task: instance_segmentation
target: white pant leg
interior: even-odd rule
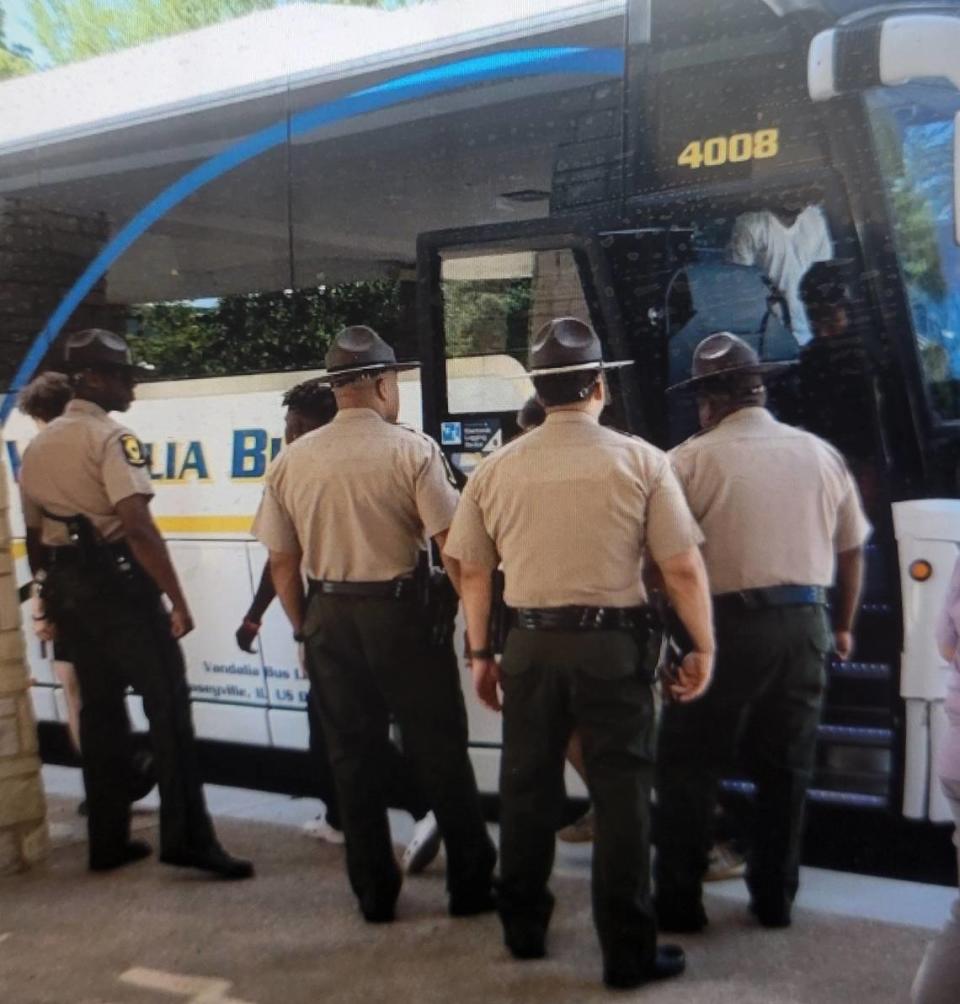
[[[960,897],[952,905],[951,917],[937,938],[929,945],[914,982],[912,992],[912,1004],[956,1004],[960,999]],[[960,780],[941,780],[957,825],[953,840],[958,848],[958,867],[960,867]]]

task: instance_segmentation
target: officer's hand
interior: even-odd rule
[[[501,712],[502,706],[498,692],[498,685],[500,681],[500,669],[495,659],[471,658],[471,667],[476,693],[481,703],[494,712]]]
[[[854,647],[854,641],[852,632],[843,630],[838,630],[834,632],[834,650],[837,656],[840,660],[845,661],[849,659],[853,653]]]
[[[672,698],[684,703],[694,700],[704,694],[708,688],[712,678],[714,654],[696,651],[692,651],[685,656],[676,674],[676,678],[669,686],[669,693]]]
[[[170,615],[170,619],[171,633],[175,639],[180,639],[194,629],[194,623],[190,611],[185,607],[174,606],[171,610]]]
[[[242,651],[249,653],[254,653],[253,643],[257,636],[259,628],[250,621],[244,620],[240,627],[236,632],[235,636],[237,644]]]

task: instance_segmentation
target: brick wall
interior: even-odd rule
[[[29,685],[20,620],[20,610],[11,555],[6,478],[0,466],[0,875],[25,868],[44,857],[48,846],[45,802],[40,773],[36,730],[29,693]]]

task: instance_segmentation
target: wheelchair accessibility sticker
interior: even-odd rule
[[[441,445],[448,446],[454,446],[461,445],[463,441],[461,422],[443,422],[441,425]]]

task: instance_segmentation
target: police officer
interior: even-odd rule
[[[814,435],[777,422],[766,409],[763,376],[785,368],[784,363],[762,363],[745,341],[721,332],[704,340],[695,351],[692,378],[675,388],[695,393],[703,431],[671,452],[673,465],[706,538],[703,553],[711,583],[717,628],[718,660],[714,683],[704,700],[694,705],[671,704],[665,709],[661,728],[657,779],[659,834],[656,868],[656,905],[660,926],[673,931],[699,931],[708,923],[700,895],[719,774],[740,752],[757,786],[756,817],[747,875],[752,911],[764,927],[787,927],[797,887],[802,815],[812,767],[824,685],[825,663],[831,647],[842,660],[852,654],[852,630],[862,579],[862,548],[870,530],[853,481],[839,453]],[[837,585],[833,638],[825,602],[836,571]]]
[[[130,806],[124,779],[130,759],[130,733],[124,694],[129,683],[142,697],[149,723],[161,800],[160,820],[161,862],[173,865],[199,868],[233,880],[253,875],[251,863],[229,856],[218,843],[206,809],[196,757],[184,663],[177,640],[193,628],[192,618],[164,543],[149,512],[153,492],[144,450],[135,435],[108,416],[111,411],[126,411],[134,397],[137,371],[124,338],[95,328],[67,337],[63,354],[76,391],[64,414],[38,433],[25,452],[20,476],[31,565],[37,575],[43,566],[41,546],[49,547],[44,597],[52,619],[72,650],[81,694],[80,729],[83,771],[88,807],[89,865],[95,871],[109,870],[143,858],[151,852],[148,844],[130,838]],[[164,594],[172,607],[168,613],[161,598]]]
[[[642,440],[601,426],[598,420],[607,399],[600,342],[592,329],[580,320],[563,318],[547,323],[536,336],[529,361],[536,391],[548,414],[544,424],[511,442],[478,466],[467,485],[446,544],[446,553],[459,560],[477,696],[493,710],[504,709],[501,769],[501,878],[497,901],[507,946],[516,959],[541,958],[554,901],[547,887],[564,798],[564,752],[574,728],[581,736],[587,782],[595,813],[592,904],[603,955],[605,983],[625,989],[682,972],[685,958],[677,946],[658,946],[649,889],[649,795],[653,776],[654,726],[653,674],[658,646],[640,574],[645,551],[662,570],[668,592],[695,642],[672,691],[683,702],[699,696],[710,682],[713,643],[708,590],[698,546],[702,538],[664,454]],[[488,632],[492,572],[503,562],[506,601],[516,612],[500,666],[494,661]]]
[[[339,410],[331,423],[293,442],[271,467],[253,531],[270,550],[273,580],[297,639],[305,641],[308,669],[328,743],[346,841],[347,871],[363,916],[370,922],[392,921],[402,881],[390,839],[382,766],[391,712],[400,726],[406,753],[415,761],[423,788],[436,815],[446,848],[450,914],[463,917],[492,909],[491,877],[496,855],[485,828],[467,748],[466,718],[453,644],[432,645],[425,607],[419,602],[415,570],[428,540],[443,544],[458,500],[440,449],[428,436],[396,424],[399,408],[398,372],[419,364],[398,362],[392,349],[369,327],[353,326],[338,333],[325,359]],[[301,562],[309,578],[309,593],[304,597]]]

